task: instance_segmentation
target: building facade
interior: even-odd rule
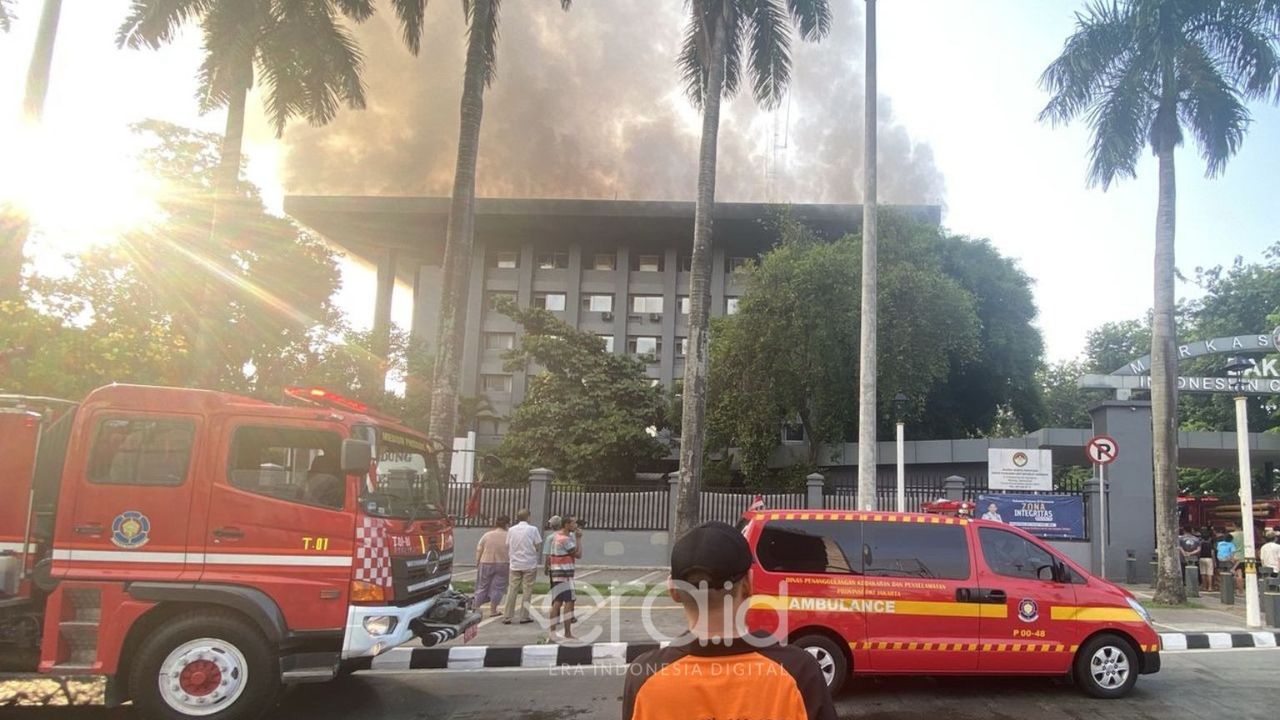
[[[514,321],[494,309],[500,298],[512,299],[521,307],[543,307],[574,327],[598,335],[609,351],[646,357],[650,377],[668,387],[683,376],[688,324],[693,203],[589,200],[480,199],[477,203],[474,253],[470,276],[460,395],[486,397],[498,415],[506,417],[525,395],[526,373],[506,371],[501,355],[518,343],[519,330]],[[378,267],[378,296],[372,306],[377,330],[389,328],[391,284],[397,278],[414,286],[413,336],[435,342],[442,283],[443,244],[449,203],[447,198],[287,197],[285,211],[338,247]],[[733,270],[771,248],[779,239],[774,220],[786,212],[828,239],[861,230],[861,206],[718,203],[714,218],[711,315],[733,314],[745,287]],[[941,210],[936,206],[909,206],[896,209],[937,225]],[[503,421],[489,421],[477,430],[483,436],[503,433]]]

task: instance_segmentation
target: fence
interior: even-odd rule
[[[518,510],[530,508],[530,490],[528,484],[510,485],[486,485],[480,486],[479,514],[468,517],[467,508],[475,487],[471,483],[448,482],[446,493],[446,512],[453,517],[455,524],[464,527],[480,527],[490,525],[495,517],[505,516],[513,519]]]
[[[805,492],[791,492],[780,490],[739,490],[737,491],[702,491],[701,496],[700,514],[703,521],[719,521],[735,524],[752,503],[758,494],[762,497],[767,508],[804,508],[807,501]]]
[[[548,512],[557,515],[575,515],[585,528],[596,530],[666,530],[668,522],[670,491],[665,482],[662,486],[646,485],[579,487],[552,484],[549,491]]]

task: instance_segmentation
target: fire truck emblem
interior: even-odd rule
[[[1018,605],[1018,611],[1019,619],[1028,623],[1038,620],[1038,605],[1033,599],[1027,598],[1021,600]]]
[[[134,549],[144,546],[149,540],[150,523],[148,518],[140,512],[131,510],[123,512],[114,519],[112,526],[112,543],[119,547],[129,549]]]

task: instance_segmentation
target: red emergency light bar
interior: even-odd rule
[[[362,402],[319,387],[302,387],[293,386],[284,388],[284,393],[291,398],[326,408],[353,412],[394,422],[401,422],[396,418],[381,412]]]

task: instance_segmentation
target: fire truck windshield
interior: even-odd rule
[[[392,430],[367,426],[358,434],[373,441],[376,461],[376,476],[371,476],[361,485],[360,506],[365,513],[382,517],[412,519],[443,518],[442,495],[439,484],[434,475],[427,443],[422,439]]]

